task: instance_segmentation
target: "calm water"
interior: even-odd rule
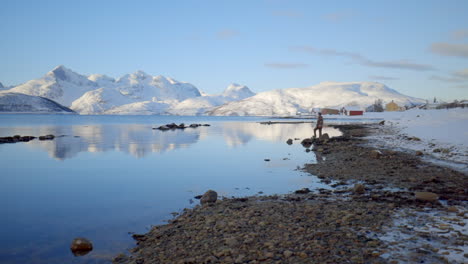
[[[0,136],[25,135],[35,136],[53,134],[59,137],[51,141],[34,140],[27,143],[5,144],[0,145],[0,245],[0,263],[110,263],[110,259],[118,253],[135,246],[128,232],[143,233],[153,225],[160,224],[172,218],[171,213],[199,204],[193,197],[211,188],[226,197],[290,192],[305,187],[314,188],[323,187],[316,178],[296,169],[307,163],[316,162],[313,152],[307,153],[297,140],[290,146],[285,143],[288,138],[303,138],[312,136],[311,124],[292,124],[262,125],[257,122],[266,120],[258,118],[145,116],[73,116],[51,115],[0,115]],[[94,250],[86,256],[75,258],[69,250],[70,241],[79,236],[88,237],[94,243]],[[170,131],[158,131],[151,128],[171,122],[180,123],[207,123],[212,126]],[[332,128],[324,130],[333,137],[340,133]]]

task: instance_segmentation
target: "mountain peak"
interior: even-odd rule
[[[0,83],[0,89],[4,89],[5,88],[1,82]]]
[[[251,96],[255,95],[247,86],[234,83],[232,83],[227,87],[223,93],[223,96],[238,99],[244,99]]]
[[[150,77],[150,75],[145,72],[141,70],[138,70],[132,74],[134,76],[139,79],[144,79],[148,77]]]
[[[68,80],[70,74],[77,74],[67,68],[63,65],[58,65],[60,66],[57,66],[49,72],[48,71],[47,75],[52,76],[60,80]]]

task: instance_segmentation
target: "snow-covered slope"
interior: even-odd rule
[[[169,104],[173,105],[190,98],[200,97],[201,93],[196,87],[188,83],[180,82],[170,78],[162,76],[152,76],[140,71],[131,74],[127,74],[116,80],[105,75],[98,74],[94,74],[87,76],[78,74],[67,68],[61,65],[55,68],[51,71],[41,78],[29,81],[10,89],[7,91],[45,97],[51,99],[59,103],[70,107],[80,113],[85,114],[101,114],[111,109],[134,103],[145,103],[139,105],[154,105],[153,103],[165,105]],[[150,107],[149,109],[159,109],[160,107]],[[143,102],[154,102],[150,104]]]
[[[250,90],[247,86],[234,83],[228,86],[223,93],[222,96],[229,99],[233,101],[236,100],[241,100],[255,95],[255,93]]]
[[[185,99],[192,98],[196,98],[201,96],[199,90],[194,86],[188,83],[179,82],[163,76],[152,76],[147,74],[142,71],[138,71],[132,74],[127,74],[115,81],[108,77],[101,75],[92,75],[88,78],[105,87],[87,92],[72,103],[71,108],[81,114],[160,114],[165,112],[169,105],[174,105]]]
[[[57,103],[49,99],[37,96],[33,96],[19,93],[6,92],[0,92],[0,112],[16,112],[39,113],[74,113],[72,110]]]
[[[101,114],[106,111],[115,107],[128,104],[136,102],[129,97],[122,94],[118,89],[112,88],[101,88],[87,92],[82,96],[73,102],[70,108],[77,112],[81,114]]]
[[[161,102],[144,101],[142,102],[137,102],[119,106],[106,111],[102,114],[107,114],[128,115],[154,115],[167,114],[166,110],[169,108],[169,104]]]
[[[241,100],[255,95],[247,86],[236,84],[230,84],[221,95],[205,95],[200,97],[192,98],[187,99],[179,103],[174,105],[169,109],[167,110],[169,114],[180,115],[201,115],[212,108],[218,106],[225,104],[232,101]]]
[[[6,89],[5,88],[1,82],[0,83],[0,90]]]
[[[116,81],[116,85],[122,94],[139,101],[145,101],[149,100],[154,101],[172,101],[170,100],[181,101],[189,98],[202,96],[199,91],[195,86],[188,83],[180,82],[174,80],[160,75],[154,77],[147,74],[142,71],[138,71],[134,73],[125,75]]]
[[[86,92],[97,88],[97,84],[89,79],[85,76],[74,72],[61,65],[60,65],[41,78],[29,81],[23,84],[17,86],[7,91],[45,97],[66,106],[70,106],[72,102],[81,96]]]
[[[326,107],[337,108],[349,106],[364,108],[374,103],[376,99],[381,99],[385,103],[393,101],[400,105],[420,104],[425,102],[424,100],[403,95],[396,91],[380,83],[372,82],[323,82],[317,85],[305,88],[293,88],[276,90],[260,93],[252,97],[239,101],[232,102],[213,109],[207,113],[213,115],[250,115],[254,116],[273,115],[294,115],[298,112],[309,112],[314,108],[322,108]]]

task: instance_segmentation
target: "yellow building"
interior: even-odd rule
[[[385,111],[401,111],[404,109],[401,107],[392,100],[393,101],[385,105]]]

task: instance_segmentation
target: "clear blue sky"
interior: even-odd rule
[[[5,85],[13,85],[40,77],[60,63],[81,74],[102,73],[116,78],[124,74],[142,70],[152,75],[163,75],[191,83],[207,93],[219,93],[233,82],[247,85],[255,92],[281,88],[305,87],[324,81],[379,81],[405,94],[422,98],[440,97],[446,100],[468,98],[468,1],[429,1],[423,0],[401,1],[302,1],[286,0],[188,1],[89,1],[1,0],[0,6],[0,81]]]

